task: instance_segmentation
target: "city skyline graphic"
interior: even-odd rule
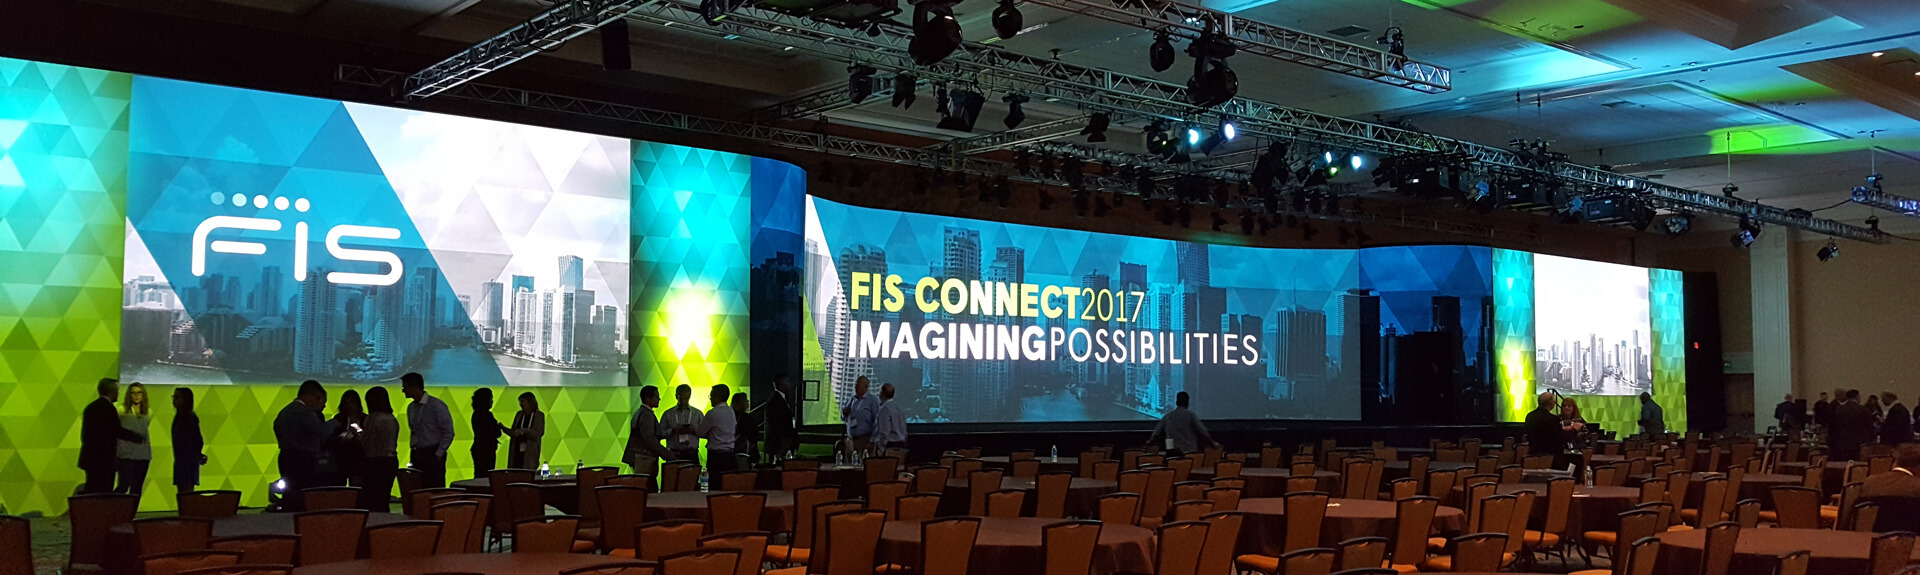
[[[1629,266],[1537,254],[1533,256],[1535,287],[1535,353],[1536,375],[1539,387],[1577,395],[1635,395],[1652,390],[1653,372],[1648,269]]]

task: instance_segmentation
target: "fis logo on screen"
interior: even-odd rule
[[[340,260],[385,264],[385,273],[328,272],[325,279],[332,284],[383,286],[394,285],[401,278],[403,266],[397,254],[389,251],[348,248],[340,245],[343,238],[398,240],[402,232],[395,228],[342,224],[327,230],[325,242],[329,254]],[[248,230],[268,232],[282,231],[284,222],[274,219],[225,215],[209,217],[195,228],[192,244],[191,272],[196,277],[206,275],[207,252],[261,256],[268,255],[266,245],[256,242],[209,239],[219,230]],[[271,205],[277,210],[304,213],[311,209],[309,199],[268,198],[264,195],[233,194],[230,198],[233,206],[244,207],[251,203],[256,209],[264,209]],[[296,281],[305,281],[308,273],[308,249],[310,230],[308,222],[298,221],[292,225],[292,267]],[[214,204],[225,205],[229,198],[216,191],[212,196]]]

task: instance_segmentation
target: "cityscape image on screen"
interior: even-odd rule
[[[1653,376],[1648,268],[1638,267],[1535,254],[1534,261],[1536,303],[1535,314],[1536,367],[1539,387],[1575,395],[1635,395],[1652,390]]]

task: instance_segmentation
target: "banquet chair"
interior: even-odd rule
[[[1190,457],[1178,457],[1167,460],[1166,466],[1174,470],[1173,482],[1178,483],[1190,480],[1191,473],[1196,466],[1197,462]]]
[[[1729,468],[1725,476],[1726,482],[1726,488],[1723,496],[1724,500],[1721,508],[1723,512],[1731,513],[1740,498],[1740,493],[1744,485],[1746,475],[1752,471],[1742,467]]]
[[[1642,482],[1639,487],[1640,493],[1637,503],[1646,503],[1658,501],[1666,501],[1667,487],[1665,479],[1647,479]]]
[[[1915,534],[1907,532],[1891,532],[1875,536],[1870,547],[1867,575],[1889,575],[1899,572],[1908,565],[1915,546]]]
[[[900,467],[900,459],[893,457],[871,457],[864,460],[862,465],[865,478],[865,483],[870,484],[879,482],[896,480]]]
[[[1894,466],[1894,460],[1892,456],[1886,455],[1879,455],[1868,458],[1867,463],[1867,477],[1891,471]]]
[[[1169,514],[1172,521],[1195,521],[1208,514],[1213,512],[1213,502],[1200,498],[1199,500],[1187,500],[1175,502],[1170,508]]]
[[[1384,537],[1372,536],[1363,536],[1342,541],[1338,544],[1335,569],[1378,568],[1385,563],[1390,540]]]
[[[1037,475],[1041,467],[1041,461],[1029,458],[1027,459],[1014,461],[1009,464],[1009,476],[1020,478],[1031,478]]]
[[[977,459],[981,457],[984,451],[981,447],[973,446],[975,447],[963,447],[955,450],[955,453],[966,459]]]
[[[1409,459],[1408,464],[1408,473],[1407,478],[1413,479],[1420,488],[1424,488],[1425,482],[1429,475],[1431,467],[1432,457],[1428,455],[1416,455]]]
[[[675,470],[674,479],[679,491],[697,491],[701,488],[699,482],[702,470],[701,466],[694,462],[686,462]]]
[[[1522,462],[1523,469],[1538,470],[1550,469],[1553,465],[1554,459],[1554,455],[1528,455]]]
[[[1284,451],[1283,447],[1267,445],[1262,447],[1259,456],[1258,467],[1263,468],[1278,468],[1283,464]]]
[[[1044,518],[1064,518],[1066,514],[1066,502],[1074,477],[1070,474],[1063,472],[1040,473],[1035,479],[1035,517]]]
[[[1474,474],[1479,475],[1497,475],[1500,464],[1499,457],[1492,455],[1478,457],[1474,470]]]
[[[759,573],[771,533],[760,531],[752,531],[712,535],[698,539],[697,546],[702,549],[716,548],[737,550],[740,554],[734,575],[755,575]]]
[[[455,501],[436,506],[428,511],[430,518],[441,523],[435,547],[435,554],[456,554],[480,551],[477,549],[469,549],[468,535],[471,531],[474,523],[478,518],[478,503],[470,501]]]
[[[1156,557],[1154,562],[1156,575],[1197,575],[1200,557],[1210,524],[1198,521],[1180,521],[1167,523],[1157,526]]]
[[[1306,475],[1304,476],[1290,476],[1286,479],[1285,486],[1285,494],[1312,492],[1316,492],[1320,491],[1320,482],[1318,478],[1312,475]]]
[[[885,522],[885,515],[878,510],[856,508],[836,511],[826,515],[821,525],[817,526],[823,536],[816,546],[821,555],[806,567],[804,572],[822,575],[872,575],[880,536]],[[770,571],[767,575],[801,575],[802,567]]]
[[[1730,564],[1734,557],[1735,550],[1741,530],[1738,524],[1733,522],[1718,522],[1706,527],[1706,534],[1704,546],[1696,572],[1699,575],[1726,575]]]
[[[839,490],[838,486],[813,486],[794,491],[794,530],[787,545],[770,545],[767,554],[770,561],[784,565],[805,564],[809,558],[814,541],[815,511],[817,507],[833,501],[838,497]]]
[[[69,509],[68,516],[71,529],[68,558],[65,570],[69,572],[97,569],[105,552],[104,543],[108,531],[114,526],[132,521],[135,517],[139,503],[139,497],[134,495],[102,493],[69,497]]]
[[[1017,449],[1009,451],[1008,459],[1010,462],[1015,461],[1030,460],[1035,459],[1036,453],[1035,449]]]
[[[403,513],[416,520],[425,520],[430,519],[432,500],[439,497],[468,495],[465,490],[453,488],[423,488],[411,491],[403,496]]]
[[[1130,448],[1122,451],[1120,461],[1122,470],[1133,470],[1138,468],[1139,462],[1139,458],[1144,455],[1144,450],[1137,448]]]
[[[1761,501],[1757,499],[1744,499],[1737,502],[1734,506],[1731,513],[1732,519],[1746,529],[1750,529],[1758,527],[1761,508]]]
[[[525,518],[515,521],[512,528],[514,541],[513,553],[564,553],[588,551],[592,549],[592,542],[577,540],[578,518],[574,516],[562,515]]]
[[[1213,488],[1229,488],[1244,491],[1247,481],[1245,477],[1230,477],[1226,478],[1215,478],[1210,483]]]
[[[1305,461],[1296,460],[1288,466],[1289,476],[1311,476],[1315,474],[1318,469],[1318,465],[1312,460],[1310,455],[1305,455],[1309,459]],[[1303,456],[1296,455],[1296,459]]]
[[[741,559],[741,553],[738,549],[718,548],[700,549],[696,548],[663,557],[659,560],[661,575],[734,575]]]
[[[1822,526],[1830,525],[1837,529],[1843,529],[1847,526],[1852,525],[1852,511],[1854,506],[1859,500],[1864,491],[1864,482],[1853,482],[1845,484],[1841,490],[1834,498],[1837,503],[1830,505],[1822,505],[1819,511]]]
[[[1090,450],[1080,452],[1078,459],[1078,465],[1077,476],[1085,478],[1093,478],[1094,464],[1102,460],[1099,456],[1097,451]]]
[[[1365,499],[1376,500],[1380,499],[1381,492],[1380,487],[1383,477],[1386,460],[1378,459],[1372,459],[1369,464],[1367,477],[1365,479],[1366,488],[1363,497]]]
[[[238,564],[241,554],[237,552],[206,550],[195,550],[143,555],[140,559],[144,575],[177,575],[183,571],[215,567],[229,566]]]
[[[1048,525],[1042,529],[1042,544],[1045,554],[1045,564],[1044,575],[1090,575],[1093,558],[1103,527],[1103,521],[1078,520],[1061,522]]]
[[[138,544],[138,555],[154,555],[182,551],[207,550],[213,527],[213,520],[209,519],[178,517],[155,517],[133,520],[132,525]]]
[[[1624,468],[1620,465],[1612,465],[1598,466],[1593,468],[1595,485],[1600,486],[1621,486],[1624,482]]]
[[[0,575],[34,575],[33,557],[31,539],[31,525],[28,519],[20,517],[0,514]]]
[[[575,480],[577,488],[577,507],[583,529],[588,526],[598,530],[600,522],[600,508],[595,497],[595,488],[606,485],[609,478],[619,474],[619,468],[615,466],[591,466],[577,469]],[[598,535],[592,539],[599,540]]]
[[[1155,467],[1165,467],[1167,458],[1163,455],[1155,454],[1143,454],[1137,458],[1136,462],[1138,466],[1136,469],[1145,469]]]
[[[938,508],[942,495],[938,493],[917,493],[899,497],[896,501],[895,506],[894,519],[900,521],[921,521],[934,518],[938,515]]]
[[[760,474],[754,471],[737,471],[721,474],[718,491],[754,491]]]
[[[1451,548],[1452,554],[1431,555],[1424,564],[1424,568],[1436,571],[1496,571],[1512,560],[1513,556],[1508,550],[1510,538],[1507,533],[1513,521],[1521,497],[1514,495],[1492,495],[1479,499],[1474,505],[1476,511],[1469,520],[1468,535],[1457,537],[1442,543],[1441,548]],[[1480,553],[1486,552],[1479,546],[1494,538],[1487,536],[1497,536],[1497,545],[1492,553],[1494,561],[1489,567]]]
[[[1647,536],[1634,541],[1629,545],[1624,546],[1622,550],[1615,552],[1612,567],[1605,569],[1592,569],[1575,571],[1569,575],[1654,575],[1659,550],[1662,543],[1657,537]],[[1804,572],[1797,575],[1805,575]]]
[[[1317,547],[1292,551],[1282,555],[1278,558],[1278,570],[1267,572],[1288,575],[1328,575],[1332,570],[1337,557],[1337,550],[1330,548]]]
[[[1121,492],[1101,496],[1098,500],[1098,518],[1100,522],[1117,525],[1132,525],[1138,519],[1139,501],[1140,497],[1137,493]]]
[[[508,487],[513,484],[529,484],[535,481],[535,474],[532,470],[504,468],[500,469],[487,470],[485,474],[489,481],[489,494],[493,497],[487,522],[490,527],[490,540],[497,546],[502,544],[505,537],[510,534],[512,521],[516,519]]]
[[[1532,489],[1524,489],[1512,494],[1516,498],[1512,513],[1508,516],[1506,525],[1501,531],[1505,533],[1507,537],[1503,566],[1508,564],[1518,557],[1525,547],[1525,535],[1528,530],[1527,526],[1531,518],[1531,512],[1538,497],[1538,493]]]
[[[692,486],[685,486],[680,483],[681,477],[680,470],[684,468],[698,468],[697,463],[680,460],[662,462],[658,469],[658,492],[664,492],[687,491],[697,489],[697,483]]]
[[[1514,484],[1523,482],[1525,468],[1519,465],[1505,465],[1500,468],[1497,473],[1500,483]]]
[[[1402,478],[1389,483],[1388,488],[1388,500],[1396,500],[1407,497],[1419,496],[1419,482],[1411,478]]]
[[[399,559],[431,556],[435,554],[444,524],[439,521],[410,520],[384,524],[366,529],[368,559]]]
[[[1289,552],[1319,546],[1320,534],[1330,499],[1330,495],[1323,492],[1312,491],[1291,493],[1284,496],[1286,534],[1283,552]]]
[[[784,471],[801,470],[818,470],[821,466],[821,461],[814,459],[788,459],[781,462],[781,468]]]
[[[1819,491],[1803,487],[1778,486],[1770,490],[1774,503],[1773,521],[1781,528],[1791,528],[1814,529],[1819,527]],[[1768,512],[1761,512],[1760,518],[1766,521]]]
[[[1027,495],[1026,491],[1017,489],[1003,489],[991,492],[986,495],[986,510],[985,517],[996,518],[1019,518]]]
[[[1430,496],[1406,498],[1396,501],[1395,524],[1389,562],[1384,566],[1401,573],[1416,572],[1427,559],[1428,538],[1439,506],[1439,499]]]
[[[1508,538],[1505,533],[1483,532],[1454,538],[1450,543],[1454,554],[1430,557],[1426,564],[1428,568],[1437,571],[1490,572],[1497,571],[1509,560],[1504,554]]]
[[[1452,497],[1452,491],[1458,479],[1458,472],[1454,470],[1433,470],[1428,473],[1425,483],[1427,496],[1442,499]]]
[[[1201,516],[1198,520],[1208,524],[1207,537],[1202,547],[1198,564],[1199,572],[1205,574],[1233,573],[1241,529],[1248,514],[1236,511],[1217,511]]]
[[[1707,479],[1701,483],[1701,500],[1699,508],[1689,509],[1683,508],[1678,511],[1681,519],[1697,528],[1701,528],[1725,520],[1725,506],[1728,502],[1726,495],[1728,484],[1726,478],[1716,476]]]
[[[1459,507],[1463,508],[1467,526],[1467,533],[1475,533],[1483,531],[1480,519],[1480,507],[1479,502],[1496,494],[1498,485],[1491,483],[1481,483],[1466,486],[1461,495]],[[1430,541],[1434,549],[1443,549],[1449,540],[1442,538],[1435,538]]]
[[[1881,506],[1876,502],[1870,501],[1863,501],[1855,504],[1850,523],[1843,529],[1874,534]]]
[[[1342,463],[1341,481],[1343,486],[1342,497],[1349,499],[1372,499],[1367,492],[1371,491],[1377,494],[1377,487],[1369,488],[1366,481],[1370,473],[1371,465],[1370,460],[1362,458],[1349,458]]]
[[[305,511],[320,511],[340,509],[352,509],[357,508],[359,496],[359,488],[355,487],[320,487],[301,489]]]
[[[1176,482],[1172,487],[1171,500],[1176,502],[1181,501],[1200,499],[1204,499],[1204,492],[1211,484],[1207,482],[1199,481]]]
[[[1469,475],[1461,480],[1462,485],[1468,487],[1483,484],[1497,484],[1501,483],[1501,477],[1497,474],[1485,474],[1478,473]]]
[[[491,495],[463,493],[461,494],[437,497],[430,499],[427,506],[430,514],[433,507],[454,502],[471,502],[476,504],[473,518],[467,525],[465,553],[481,553],[486,551],[488,521],[494,501]]]
[[[522,520],[541,517],[546,514],[546,507],[543,499],[541,486],[531,483],[514,483],[505,486],[506,497],[505,502],[508,512],[507,517],[509,524],[516,523]],[[496,497],[495,502],[502,501]]]
[[[1615,531],[1588,531],[1583,534],[1585,542],[1601,549],[1607,550],[1610,558],[1618,564],[1626,557],[1630,543],[1646,537],[1654,537],[1664,525],[1660,524],[1659,514],[1653,510],[1636,508],[1619,514],[1619,523]]]
[[[1213,487],[1204,492],[1205,499],[1212,502],[1214,512],[1231,511],[1237,511],[1239,506],[1243,490],[1239,488],[1223,487]]]
[[[986,512],[987,494],[1000,490],[1003,483],[1003,473],[998,470],[978,470],[967,475],[967,486],[969,497],[968,516],[984,516]]]
[[[897,500],[902,496],[906,495],[910,486],[908,482],[899,480],[870,483],[867,487],[867,500],[869,508],[877,509],[887,513],[889,520],[893,520]]]
[[[405,508],[407,495],[414,491],[424,487],[424,475],[420,470],[407,467],[402,467],[396,471],[396,486],[402,498],[403,508],[403,513],[411,511]]]
[[[788,563],[808,565],[808,572],[816,572],[824,566],[824,555],[827,551],[826,525],[828,517],[837,513],[862,509],[865,504],[856,500],[834,500],[814,506],[810,515],[810,531],[808,547],[800,548],[796,547],[797,551],[789,551],[788,555],[799,554],[788,559]]]
[[[1677,510],[1683,509],[1693,478],[1693,472],[1682,469],[1673,471],[1668,474],[1666,499],[1671,505],[1675,512],[1670,521],[1676,525],[1680,523],[1681,517]],[[1718,522],[1714,520],[1707,523]]]
[[[609,554],[634,557],[637,544],[633,537],[639,525],[644,522],[644,512],[650,494],[643,486],[611,484],[596,488],[596,498],[601,508],[601,535],[600,550]]]
[[[978,537],[981,519],[973,517],[950,517],[922,523],[920,527],[922,543],[917,565],[910,569],[896,565],[887,566],[881,574],[909,572],[919,575],[967,575],[970,558]]]
[[[642,488],[650,491],[654,491],[656,486],[654,480],[654,476],[645,474],[621,474],[607,478],[606,483],[607,486],[625,486]]]
[[[633,561],[619,562],[573,568],[560,570],[557,575],[656,575],[659,570],[659,565],[653,562]]]
[[[779,488],[784,491],[795,491],[799,489],[816,485],[818,480],[819,471],[815,469],[785,469],[780,472],[781,483]],[[925,472],[924,471],[914,473],[917,478]]]
[[[691,550],[698,548],[698,542],[706,530],[705,522],[688,519],[674,519],[643,523],[635,529],[634,539],[637,545],[634,558],[645,561],[657,561],[666,556]]]
[[[295,562],[299,539],[297,536],[274,534],[256,534],[217,538],[209,541],[208,548],[212,550],[240,552],[242,556],[240,562],[244,564],[271,565],[290,565]]]
[[[961,459],[956,461],[950,466],[952,470],[952,476],[955,478],[964,479],[969,477],[973,472],[982,470],[984,467],[984,462],[978,459]]]
[[[708,534],[720,534],[759,531],[767,497],[766,493],[750,492],[715,493],[707,496],[709,521],[711,529]]]
[[[203,490],[179,493],[176,498],[179,516],[195,518],[216,519],[236,516],[238,512],[242,496],[241,492],[233,490]]]
[[[1203,449],[1200,459],[1196,462],[1196,466],[1209,468],[1214,466],[1224,457],[1225,453],[1224,447],[1219,445],[1213,445]]]
[[[294,515],[295,530],[299,538],[297,564],[302,566],[354,560],[358,556],[359,545],[370,513],[357,509],[338,509],[332,510],[303,512]]]
[[[1811,550],[1800,550],[1781,555],[1777,559],[1777,566],[1774,575],[1807,575],[1811,557]]]
[[[1176,473],[1176,469],[1162,467],[1146,470],[1148,479],[1145,491],[1142,495],[1139,526],[1151,529],[1159,526],[1164,520],[1171,502],[1172,487]]]
[[[940,493],[944,491],[948,482],[952,477],[952,470],[948,468],[935,466],[936,467],[924,467],[914,473],[911,491],[918,493]]]
[[[1459,448],[1435,448],[1433,461],[1446,462],[1462,463],[1467,461],[1466,454],[1466,450]]]
[[[291,575],[295,567],[290,564],[258,564],[245,562],[235,565],[207,567],[180,571],[175,575]]]
[[[1561,550],[1561,557],[1566,557],[1564,546],[1568,541],[1568,527],[1575,484],[1575,480],[1570,477],[1559,477],[1548,482],[1545,513],[1542,519],[1540,530],[1525,530],[1522,534],[1523,545],[1530,550],[1545,552],[1556,550]]]

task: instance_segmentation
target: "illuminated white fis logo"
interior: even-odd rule
[[[394,240],[401,238],[401,231],[395,228],[353,225],[337,225],[326,232],[326,248],[336,259],[384,264],[387,272],[377,274],[340,272],[328,272],[326,280],[335,284],[384,286],[396,284],[402,276],[402,262],[395,253],[382,250],[368,250],[343,247],[339,242],[345,237]],[[248,230],[272,232],[283,230],[284,222],[274,219],[231,216],[213,216],[201,222],[194,231],[191,270],[194,276],[205,276],[207,251],[229,254],[266,255],[266,245],[256,242],[208,239],[217,230]],[[292,210],[303,213],[311,208],[309,200],[303,198],[291,201],[284,197],[270,199],[264,195],[233,194],[230,205],[244,207],[251,203],[255,208],[264,209],[270,205],[281,211]],[[308,271],[309,223],[302,221],[293,223],[293,268],[295,281],[305,281]],[[211,200],[217,205],[225,205],[230,200],[224,193],[214,192]]]

